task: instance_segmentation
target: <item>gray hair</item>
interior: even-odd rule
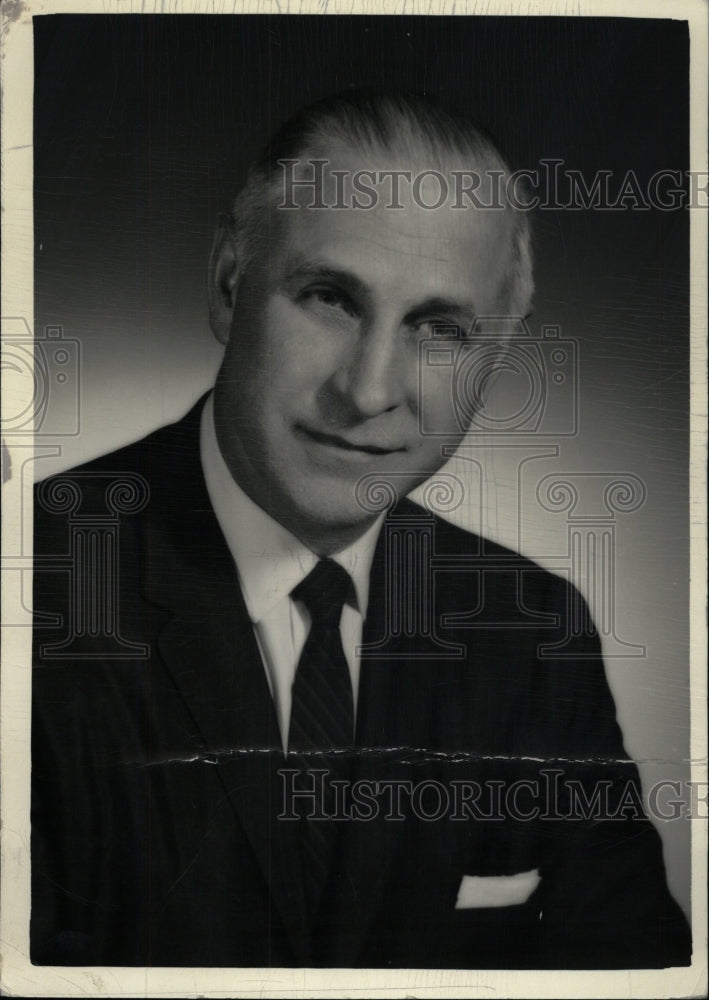
[[[280,161],[301,159],[307,154],[312,158],[338,145],[356,149],[382,150],[400,156],[419,157],[424,150],[438,165],[454,157],[479,170],[510,174],[509,168],[490,137],[483,129],[463,116],[442,106],[438,101],[418,94],[352,91],[322,100],[300,111],[277,131],[248,172],[245,183],[233,204],[234,236],[240,268],[244,269],[265,237],[264,216],[281,192],[282,171]],[[510,315],[524,316],[528,313],[534,289],[530,223],[528,212],[509,206],[516,213],[509,263],[503,286]]]

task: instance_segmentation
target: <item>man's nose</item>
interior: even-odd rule
[[[405,395],[405,359],[397,329],[382,326],[373,326],[361,328],[359,336],[335,373],[332,383],[341,400],[357,417],[370,418],[394,409],[403,402]]]

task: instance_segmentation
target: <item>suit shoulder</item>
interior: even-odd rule
[[[432,522],[434,526],[433,553],[434,559],[441,556],[453,574],[439,573],[441,587],[447,587],[449,579],[457,577],[460,583],[473,574],[479,581],[484,574],[486,590],[500,594],[510,589],[511,599],[518,593],[523,593],[525,601],[536,607],[563,612],[575,599],[581,608],[585,603],[567,577],[554,573],[530,558],[517,551],[476,533],[467,530],[439,516],[434,516]],[[426,517],[422,507],[406,499],[397,507],[397,511],[412,517]]]
[[[72,491],[79,490],[83,498],[106,496],[106,490],[115,490],[119,504],[124,500],[130,505],[130,496],[134,492],[138,495],[164,482],[193,479],[201,474],[199,462],[199,431],[202,400],[184,417],[175,423],[156,429],[141,439],[62,472],[52,474],[35,485],[36,512],[62,513],[66,503],[71,504]]]
[[[467,530],[435,514],[432,522],[435,526],[435,553],[439,555],[451,555],[468,556],[489,564],[491,568],[509,566],[518,571],[533,573],[545,578],[551,584],[564,585],[568,582],[562,577],[548,570],[532,559],[517,551],[476,533]],[[407,500],[402,502],[399,509],[414,516],[419,512],[425,517],[424,509],[414,502]]]
[[[159,430],[141,440],[61,472],[55,473],[34,484],[34,529],[35,545],[47,553],[52,548],[57,518],[63,521],[79,512],[86,516],[106,514],[108,510],[118,512],[123,508],[141,507],[150,495],[149,470],[153,442],[159,441]]]
[[[65,470],[51,474],[38,481],[37,485],[75,476],[88,478],[94,474],[99,475],[120,471],[131,471],[142,464],[141,459],[142,454],[150,448],[151,440],[159,435],[159,431],[155,431],[139,440],[130,443],[118,449],[101,455]]]
[[[103,474],[134,471],[140,471],[149,463],[151,455],[163,453],[166,448],[174,447],[174,443],[182,428],[185,420],[156,429],[139,439],[110,452],[105,453],[62,472],[54,473],[39,481],[45,482],[59,478],[76,476],[89,477],[93,474]]]

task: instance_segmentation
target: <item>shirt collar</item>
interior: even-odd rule
[[[200,436],[201,461],[208,493],[218,521],[236,565],[249,617],[254,624],[263,618],[306,577],[316,564],[319,557],[250,499],[234,480],[223,458],[217,441],[213,411],[213,397],[210,393],[203,409]],[[365,618],[368,604],[370,570],[383,518],[382,514],[355,543],[330,557],[347,571],[353,582],[357,609]]]

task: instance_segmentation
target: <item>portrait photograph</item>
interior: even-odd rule
[[[691,997],[707,990],[706,523],[707,6],[690,0],[671,5],[585,0],[572,17],[563,5],[353,4],[93,4],[3,3],[2,596],[2,983],[9,996],[324,996]]]

